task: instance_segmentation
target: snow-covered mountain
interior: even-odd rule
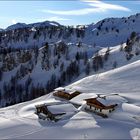
[[[79,42],[79,41],[89,45],[107,47],[118,45],[125,42],[132,32],[135,32],[140,33],[140,27],[139,29],[140,19],[140,14],[137,14],[129,17],[117,18],[109,18],[102,20],[99,22],[95,24],[84,25],[78,26],[76,28],[72,26],[68,26],[68,27],[60,25],[59,23],[47,21],[33,24],[28,24],[28,25],[20,23],[18,23],[9,27],[0,34],[0,46],[3,47],[14,47],[18,48],[23,47],[30,48],[36,46],[40,48],[41,47],[47,42],[52,43],[62,40],[68,43],[71,42],[75,43]]]
[[[102,48],[98,46],[93,46],[82,43],[67,43],[63,41],[56,42],[55,44],[50,44],[46,43],[42,48],[38,49],[39,48],[25,49],[7,49],[3,48],[0,52],[1,53],[0,60],[0,71],[1,103],[0,101],[1,106],[8,106],[16,103],[25,101],[33,99],[45,94],[47,94],[57,87],[68,84],[75,81],[88,75],[100,73],[123,66],[130,63],[134,62],[140,59],[140,39],[139,34],[133,32],[127,42],[114,47]]]
[[[88,42],[97,44],[97,45],[105,47],[109,47],[113,46],[126,42],[127,39],[133,31],[139,33],[140,33],[139,25],[140,21],[140,14],[136,14],[129,17],[117,18],[107,18],[98,22],[99,23],[89,25],[86,32],[88,33],[85,36],[85,41],[87,41],[88,39]],[[92,40],[89,40],[90,38]],[[88,34],[90,35],[87,35]]]
[[[139,59],[140,49],[140,39],[138,26],[140,14],[139,14],[126,18],[119,19],[114,18],[106,19],[94,25],[93,24],[86,26],[77,26],[77,28],[68,27],[62,26],[54,22],[46,22],[27,25],[23,24],[16,24],[22,26],[28,26],[19,29],[16,25],[13,26],[14,30],[13,29],[5,31],[0,33],[1,37],[0,40],[1,44],[0,53],[0,106],[7,106],[39,97],[52,91],[55,87],[63,86],[89,75],[100,73],[123,66],[133,62]],[[109,42],[108,35],[112,34],[110,40],[114,45],[117,41],[113,35],[114,26],[116,30],[118,35],[119,34],[125,43],[120,43],[119,45],[111,47],[106,47],[95,45],[89,45],[91,37],[88,37],[91,35],[91,31],[97,32],[102,36],[98,42],[103,42],[101,41]],[[127,35],[128,31],[132,33],[128,36],[126,41],[121,35]],[[123,34],[127,26],[129,26],[129,30]],[[84,40],[87,38],[88,44],[84,43]],[[42,43],[41,48],[37,45],[41,43]],[[76,42],[76,35],[79,38]],[[16,46],[20,44],[20,48]],[[94,40],[95,40],[99,37],[95,37]],[[136,26],[132,26],[133,23]],[[108,31],[107,27],[110,28]],[[82,41],[79,39],[82,38]],[[126,26],[124,27],[124,23]],[[35,44],[32,46],[31,44]]]
[[[17,23],[13,25],[7,27],[6,30],[13,30],[23,28],[27,27],[26,26],[26,24],[24,23]]]
[[[0,32],[0,116],[0,138],[3,139],[45,139],[94,139],[140,139],[140,88],[139,84],[140,70],[140,30],[139,26],[140,22],[140,13],[126,18],[111,18],[105,19],[95,24],[85,25],[87,26],[80,25],[75,28],[73,27],[66,27],[54,22],[46,22],[31,24],[28,25],[20,23],[11,26]],[[95,111],[90,113],[85,107],[85,99],[90,97],[99,97],[106,101],[110,99],[113,104],[117,103],[117,106],[114,111],[108,114],[107,118],[103,118]],[[42,120],[35,114],[36,106],[44,103],[55,112],[63,111],[63,117],[60,117],[56,123],[50,120]],[[55,88],[63,86],[71,93],[78,90],[81,94],[69,100],[63,100],[60,98],[54,96],[53,91]]]
[[[44,27],[48,26],[46,27],[51,26],[61,26],[59,23],[52,21],[53,22],[49,21],[45,21],[43,22],[35,23],[31,24],[19,23],[17,23],[13,25],[9,26],[5,29],[6,31],[10,30],[14,30],[24,28],[32,28],[35,27],[33,28],[38,27]]]
[[[101,48],[98,47],[93,49],[93,47],[92,46],[88,46],[85,44],[76,44],[72,43],[67,44],[62,41],[60,41],[54,44],[46,44],[42,48],[38,49],[39,48],[34,48],[29,50],[13,49],[15,50],[3,49],[1,50],[0,63],[0,77],[1,81],[0,82],[1,92],[5,95],[6,98],[3,97],[2,101],[1,99],[1,105],[5,107],[6,103],[5,100],[8,100],[7,105],[10,103],[14,104],[15,102],[19,102],[32,99],[32,97],[27,97],[31,95],[30,92],[30,88],[38,90],[35,96],[33,97],[38,97],[51,91],[56,87],[63,85],[72,81],[78,76],[82,73],[85,73],[85,70],[87,66],[88,60],[88,59],[92,57],[95,52]],[[20,94],[16,92],[15,92],[15,88],[17,89],[19,88],[24,90],[20,91]],[[29,89],[25,92],[25,87],[29,85]],[[39,89],[43,88],[43,91],[39,90]],[[81,68],[80,65],[84,65]],[[13,102],[14,98],[16,100]]]

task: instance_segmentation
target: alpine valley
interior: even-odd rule
[[[140,139],[140,13],[129,17],[115,18],[107,18],[102,20],[95,24],[71,26],[65,26],[53,21],[48,21],[30,24],[18,23],[10,26],[5,29],[0,29],[0,121],[0,138],[3,139],[115,139]],[[92,106],[88,100],[89,98],[94,100],[100,98],[104,100],[104,104],[97,102]],[[46,117],[41,105],[47,106],[47,113]],[[107,114],[102,111],[111,108]],[[105,106],[105,102],[109,103],[113,106]],[[56,112],[59,118],[54,119]],[[79,93],[72,96],[72,92]],[[43,110],[39,112],[38,108]],[[52,116],[54,117],[50,117],[50,111]],[[94,110],[91,109],[94,105]],[[67,94],[67,100],[65,94]],[[58,114],[61,110],[61,114]]]

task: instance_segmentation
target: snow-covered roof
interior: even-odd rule
[[[54,105],[46,107],[50,110],[48,111],[52,111],[50,112],[54,114],[65,113],[74,112],[78,110],[71,104],[62,104],[58,105]]]
[[[98,96],[94,93],[81,93],[81,94],[71,99],[70,102],[81,105],[82,104],[86,101],[83,99],[94,98]]]
[[[106,98],[109,102],[110,100],[110,103],[114,103],[114,102],[118,104],[126,102],[128,102],[126,99],[118,95],[114,95],[112,96],[106,96]]]
[[[104,105],[107,106],[111,105],[109,101],[105,99],[101,98],[97,98],[98,101]],[[113,102],[113,104],[114,104],[114,103]]]
[[[70,90],[72,89],[61,87],[59,87],[54,90],[56,91],[65,91],[66,93],[73,94],[74,91],[75,93],[75,90]]]
[[[66,89],[62,87],[59,87],[53,90],[58,91],[64,91]]]
[[[116,104],[120,104],[128,101],[122,97],[118,95],[111,95],[109,96],[105,96],[105,100],[104,98],[97,98],[98,101],[107,106],[107,105]]]
[[[70,93],[68,94],[74,94],[72,93],[76,92],[76,90],[70,91],[72,90],[66,90],[66,92]]]

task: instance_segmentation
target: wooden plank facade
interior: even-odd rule
[[[85,109],[88,110],[95,112],[99,115],[104,117],[108,117],[106,116],[113,111],[114,111],[114,110],[117,105],[118,104],[107,105],[107,106],[102,103],[99,101],[98,102],[98,98],[92,98],[88,99],[85,99],[86,103],[86,105]]]
[[[64,99],[69,100],[75,97],[81,93],[79,91],[75,91],[71,93],[69,93],[65,91],[57,91],[53,93],[53,95]]]

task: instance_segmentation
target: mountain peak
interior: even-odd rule
[[[6,30],[11,30],[23,28],[28,27],[32,27],[30,28],[34,27],[38,27],[51,26],[62,26],[60,24],[54,21],[42,21],[44,22],[31,23],[32,24],[18,23],[14,24],[7,27]]]
[[[12,30],[22,28],[23,28],[27,25],[24,23],[17,23],[12,25],[11,25],[6,28],[6,30]]]
[[[0,28],[0,31],[3,31],[5,29]]]

